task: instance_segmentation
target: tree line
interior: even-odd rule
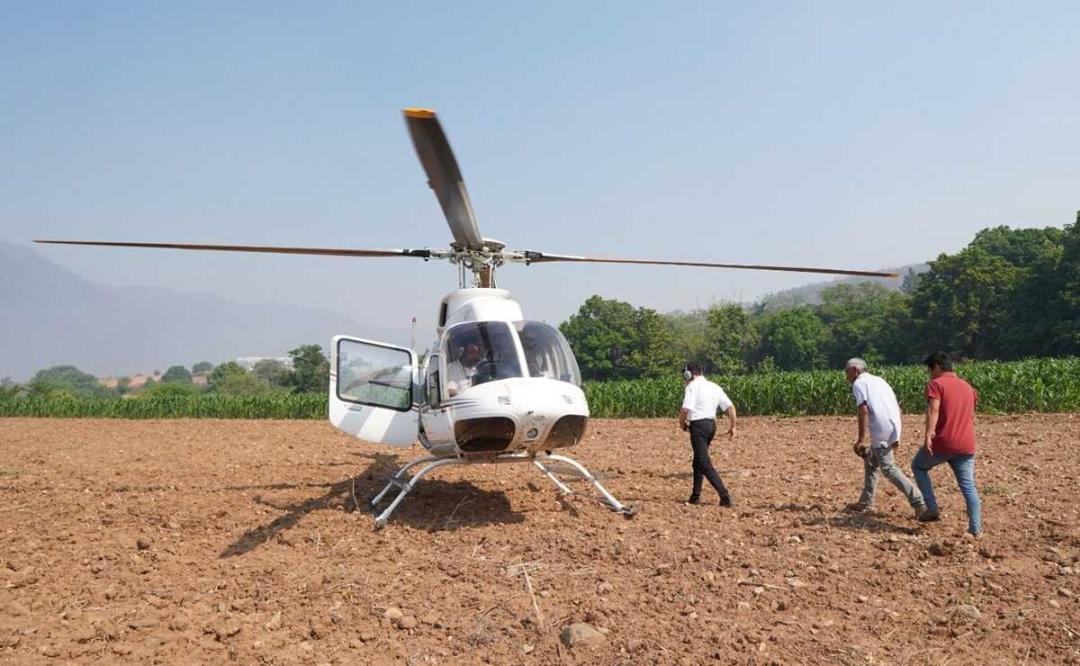
[[[326,394],[329,381],[329,361],[319,345],[301,345],[288,352],[292,368],[274,358],[257,361],[250,371],[233,360],[216,365],[206,361],[195,363],[190,369],[183,365],[172,365],[156,380],[150,378],[140,387],[132,387],[130,377],[120,377],[115,387],[106,388],[92,375],[70,365],[56,366],[39,371],[28,383],[18,384],[6,379],[0,381],[0,399],[21,397],[76,398],[106,398],[176,396],[193,396],[203,394],[230,396],[271,396],[277,394]],[[205,385],[197,384],[193,378],[200,375],[205,377]]]
[[[922,274],[908,273],[899,292],[873,282],[842,282],[823,290],[821,305],[799,305],[772,312],[761,302],[751,306],[728,303],[690,312],[664,313],[593,295],[560,328],[574,349],[584,377],[593,380],[629,379],[665,376],[686,361],[700,361],[708,373],[737,374],[755,371],[839,368],[851,356],[860,356],[874,364],[917,364],[929,351],[946,350],[960,359],[997,360],[1080,355],[1080,212],[1075,223],[1064,227],[1017,229],[1004,226],[983,229],[959,253],[939,255]]]

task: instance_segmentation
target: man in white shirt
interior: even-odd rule
[[[858,437],[853,447],[855,453],[864,460],[864,485],[862,493],[858,501],[845,507],[850,512],[863,512],[872,508],[876,491],[878,471],[904,494],[918,516],[925,510],[925,502],[918,488],[913,485],[895,463],[893,451],[898,445],[901,435],[901,412],[893,390],[885,380],[868,372],[866,362],[860,358],[852,358],[845,365],[845,376],[851,385],[857,411]]]
[[[684,377],[687,381],[682,406],[679,415],[679,425],[683,431],[689,431],[693,453],[693,488],[688,503],[699,504],[703,479],[707,478],[720,497],[720,506],[733,507],[733,500],[712,464],[708,448],[716,433],[716,414],[722,410],[727,416],[729,425],[728,436],[734,438],[736,431],[736,409],[722,388],[703,377],[701,365],[697,363],[688,363],[684,370]]]
[[[478,345],[474,343],[467,343],[462,350],[457,360],[447,364],[447,391],[450,396],[454,396],[461,391],[472,386],[474,378],[477,372],[477,365],[480,359],[480,350]]]

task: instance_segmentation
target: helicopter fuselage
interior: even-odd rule
[[[331,355],[330,420],[339,429],[366,441],[405,447],[417,440],[435,456],[443,457],[485,458],[507,453],[550,451],[573,446],[584,436],[589,414],[576,360],[561,333],[547,323],[525,320],[520,305],[503,289],[477,288],[452,291],[440,301],[436,338],[420,364],[411,350],[354,338],[336,337]]]

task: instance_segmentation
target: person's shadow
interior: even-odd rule
[[[468,481],[449,482],[436,478],[441,470],[436,470],[422,479],[392,514],[386,529],[392,529],[395,524],[406,524],[415,528],[433,531],[496,523],[503,524],[523,522],[523,514],[513,511],[508,498],[502,490],[488,490],[480,488]],[[400,462],[395,455],[379,453],[368,457],[373,461],[356,476],[329,484],[305,484],[328,489],[323,494],[295,503],[280,505],[258,496],[253,497],[254,502],[280,510],[282,514],[270,522],[250,528],[219,555],[223,558],[239,556],[252,551],[296,526],[308,514],[322,509],[346,512],[367,511],[368,502],[400,467]],[[393,488],[382,501],[378,510],[385,509],[397,493]],[[291,484],[266,484],[266,489],[285,489],[299,487]]]
[[[808,506],[795,503],[788,503],[780,506],[776,510],[806,514],[808,516],[801,519],[801,523],[808,526],[825,525],[839,529],[860,530],[881,533],[885,532],[911,535],[919,533],[919,527],[906,527],[894,524],[882,519],[878,513],[834,513],[819,504]]]

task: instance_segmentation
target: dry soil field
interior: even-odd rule
[[[921,528],[896,490],[883,484],[876,514],[851,517],[839,511],[860,490],[861,464],[850,451],[854,420],[833,418],[746,419],[737,440],[714,443],[714,460],[737,497],[736,510],[707,505],[687,506],[690,446],[670,421],[593,421],[588,440],[574,451],[621,499],[642,503],[641,515],[628,521],[599,506],[580,482],[576,499],[559,502],[550,482],[526,466],[487,466],[438,472],[404,504],[384,531],[374,533],[370,514],[355,512],[353,487],[362,504],[393,469],[420,449],[393,452],[357,443],[318,422],[39,420],[0,419],[0,662],[9,663],[538,663],[746,663],[895,664],[1080,663],[1080,470],[1080,415],[980,417],[978,479],[985,505],[986,538],[963,541],[964,507],[947,467],[935,471],[944,520]],[[559,632],[576,621],[591,624],[603,634],[596,646],[563,648]],[[904,462],[913,452],[916,419],[909,419]]]

